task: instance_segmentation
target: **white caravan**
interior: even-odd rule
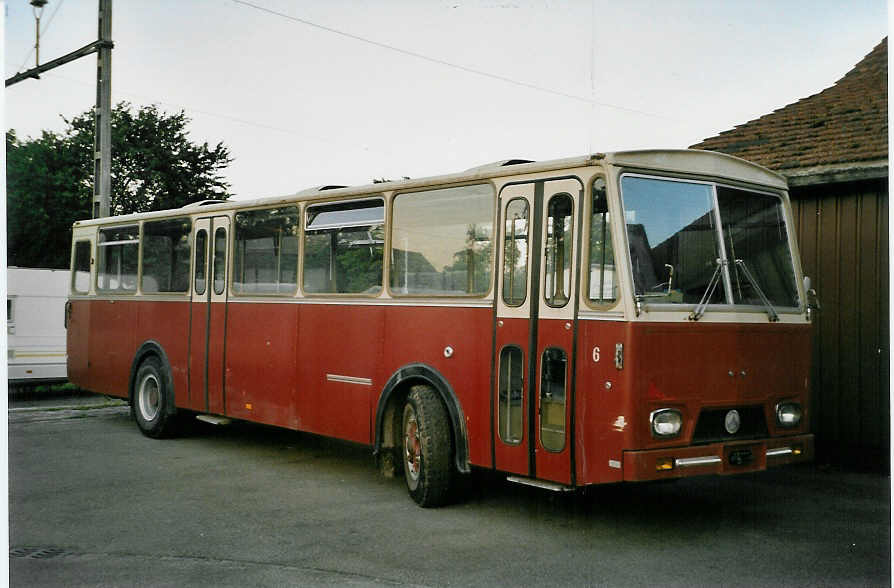
[[[65,306],[69,289],[70,270],[39,269],[8,267],[7,272],[7,291],[8,375],[10,386],[63,381],[67,379],[66,360],[66,330],[64,324]]]

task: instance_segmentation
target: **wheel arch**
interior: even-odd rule
[[[376,410],[374,454],[378,455],[382,449],[395,447],[394,428],[394,420],[398,408],[412,386],[416,384],[427,384],[437,392],[447,411],[451,425],[451,431],[454,444],[454,458],[456,470],[462,473],[469,473],[468,438],[463,411],[453,389],[445,378],[433,367],[420,363],[414,363],[401,367],[389,379],[380,395]]]
[[[137,373],[142,362],[147,358],[151,356],[156,356],[161,362],[166,380],[165,384],[170,392],[172,400],[170,408],[171,413],[176,412],[176,403],[172,401],[176,398],[170,362],[162,346],[158,341],[152,340],[148,340],[141,344],[134,356],[130,370],[128,390],[128,397],[130,402],[133,402]]]

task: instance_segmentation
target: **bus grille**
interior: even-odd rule
[[[724,425],[726,414],[733,408],[713,409],[703,410],[699,417],[692,439],[692,444],[703,444],[721,441],[759,438],[769,436],[763,406],[758,406],[734,407],[739,413],[742,422],[739,429],[733,436],[727,432]]]

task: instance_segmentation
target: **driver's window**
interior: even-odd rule
[[[589,288],[588,295],[589,301],[595,305],[602,305],[613,304],[618,298],[614,253],[612,242],[611,221],[608,206],[605,179],[598,178],[593,182],[592,197],[592,203],[589,238]]]

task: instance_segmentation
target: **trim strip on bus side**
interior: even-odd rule
[[[326,373],[326,380],[328,381],[345,383],[372,386],[372,379],[370,378],[348,376]]]

